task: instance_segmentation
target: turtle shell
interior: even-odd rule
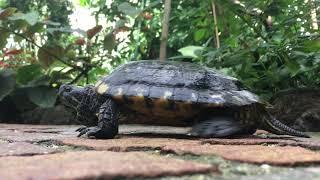
[[[131,109],[147,114],[169,117],[184,116],[190,116],[199,112],[202,107],[236,107],[248,105],[259,102],[258,96],[246,90],[236,78],[224,75],[212,69],[192,63],[171,61],[166,61],[146,60],[132,62],[121,66],[108,76],[105,76],[96,83],[95,89],[98,94],[105,95],[111,97],[117,102],[125,105]]]

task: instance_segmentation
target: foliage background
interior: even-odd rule
[[[76,1],[58,0],[0,0],[0,101],[5,99],[13,101],[19,112],[25,111],[37,107],[53,107],[56,102],[56,89],[63,83],[74,83],[80,85],[84,85],[95,82],[100,76],[110,73],[114,68],[129,61],[144,59],[157,59],[159,54],[161,27],[161,20],[163,12],[163,2],[151,0],[119,0],[115,1],[101,0],[80,0]],[[283,89],[303,87],[319,87],[320,81],[320,49],[319,30],[316,26],[319,21],[319,1],[281,0],[243,0],[239,1],[227,0],[180,0],[172,2],[172,9],[170,19],[169,37],[167,50],[169,60],[182,61],[189,61],[218,69],[224,73],[237,77],[246,85],[264,99],[268,100],[276,92]],[[71,29],[69,17],[75,9],[75,5],[89,8],[95,18],[95,25],[89,29]],[[217,47],[212,10],[213,2],[216,7],[220,47]]]

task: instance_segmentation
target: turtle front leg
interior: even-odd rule
[[[99,110],[98,115],[98,122],[97,126],[91,127],[79,128],[78,131],[80,132],[78,136],[79,137],[83,135],[85,135],[89,137],[94,137],[98,139],[110,139],[114,138],[114,136],[118,134],[118,127],[119,111],[116,104],[112,99],[108,99],[105,103],[102,104]]]

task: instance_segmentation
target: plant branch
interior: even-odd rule
[[[160,60],[164,60],[166,57],[167,42],[168,38],[169,20],[170,16],[171,6],[171,0],[165,0],[164,7],[164,12],[162,24],[162,29],[161,40],[160,49],[159,58]]]
[[[211,1],[212,10],[214,21],[215,37],[216,43],[216,47],[219,48],[220,48],[219,32],[218,30],[217,19],[216,8],[214,0]]]
[[[46,49],[42,47],[36,43],[35,42],[24,35],[16,32],[12,31],[9,29],[2,27],[0,27],[0,29],[2,29],[20,37],[24,39],[28,42],[32,44],[42,50],[49,55],[55,58],[62,63],[73,68],[80,70],[81,70],[83,69],[78,66],[72,65],[74,64],[69,63],[57,56]]]
[[[79,80],[82,76],[86,76],[88,72],[91,68],[92,67],[87,67],[89,68],[86,68],[79,73],[70,83],[67,84],[73,84],[79,81]]]

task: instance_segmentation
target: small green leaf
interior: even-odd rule
[[[116,44],[115,38],[112,32],[108,34],[107,34],[104,39],[103,44],[104,42],[104,49],[108,50],[109,52],[109,53],[115,48]]]
[[[12,70],[6,69],[0,71],[0,101],[6,96],[11,93],[15,86],[15,82],[14,73]]]
[[[34,25],[38,22],[39,22],[39,17],[40,17],[38,12],[34,11],[24,14],[25,13],[17,13],[13,16],[8,19],[13,20],[22,20],[26,21],[29,25],[33,26]]]
[[[17,71],[17,75],[16,79],[18,83],[23,85],[27,85],[32,81],[43,75],[42,69],[40,65],[38,64],[33,64],[31,65],[23,66],[18,69]]]
[[[121,20],[119,20],[116,22],[115,29],[117,29],[123,27],[124,27],[127,22],[127,20],[119,19]]]
[[[28,96],[31,101],[37,105],[41,107],[53,107],[56,101],[57,96],[56,89],[50,87],[44,86],[39,86],[37,87],[33,87],[28,89]]]
[[[200,57],[198,56],[199,52],[200,52],[205,48],[201,46],[187,46],[185,47],[184,47],[178,50],[183,56],[186,56],[194,58]]]
[[[121,3],[118,7],[118,10],[124,13],[125,14],[130,16],[134,18],[135,17],[142,12],[140,11],[142,10],[137,9],[139,8],[133,7],[130,3],[126,2],[123,2],[125,3]]]

